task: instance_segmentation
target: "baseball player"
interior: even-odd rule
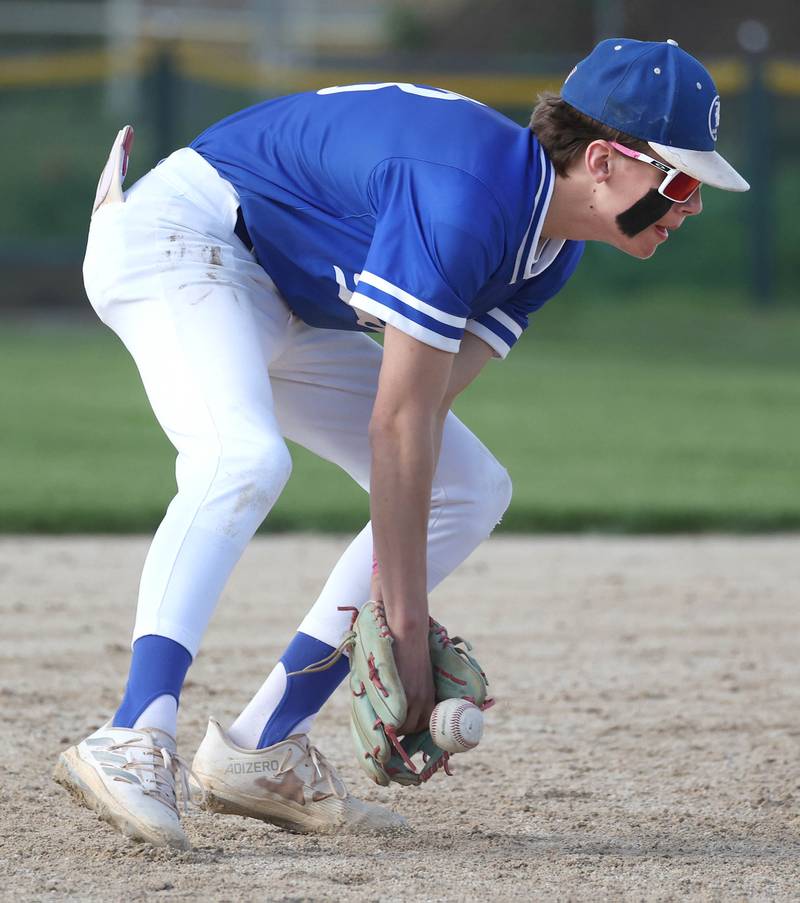
[[[313,674],[297,672],[332,656],[351,618],[340,606],[362,606],[370,597],[383,598],[409,710],[401,734],[424,727],[434,702],[428,643],[428,594],[493,530],[511,500],[509,475],[480,441],[449,411],[453,400],[492,358],[505,358],[526,328],[531,314],[556,295],[575,270],[586,240],[605,242],[636,258],[649,258],[686,219],[702,211],[700,183],[738,192],[749,186],[715,150],[720,101],[709,71],[672,41],[653,43],[619,39],[601,42],[569,75],[559,96],[541,98],[526,129],[475,100],[441,89],[401,83],[338,86],[269,101],[229,116],[160,163],[125,193],[120,190],[132,133],[122,130],[99,186],[84,267],[87,295],[100,318],[120,336],[135,360],[155,415],[177,451],[177,492],[153,540],[141,578],[130,669],[123,699],[110,722],[60,756],[55,776],[86,804],[132,838],[187,848],[176,805],[176,781],[186,786],[187,767],[176,751],[176,716],[181,687],[223,587],[243,550],[279,496],[292,470],[286,437],[340,466],[370,494],[371,520],[346,550],[279,661],[236,720],[225,728],[212,719],[192,767],[198,784],[213,795],[215,809],[257,818],[297,831],[379,830],[404,824],[394,812],[354,798],[307,736],[315,716],[347,671],[346,659]],[[384,332],[383,348],[370,334]]]

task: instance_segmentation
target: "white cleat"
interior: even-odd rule
[[[246,750],[232,743],[217,721],[210,718],[207,733],[192,763],[192,774],[205,792],[203,806],[209,811],[257,818],[296,833],[356,833],[406,829],[405,819],[385,807],[365,802],[351,796],[331,765],[304,735],[294,735],[275,745],[257,750]]]
[[[108,723],[76,746],[71,747],[60,755],[54,771],[54,779],[103,819],[132,839],[185,850],[192,848],[180,824],[176,800],[176,777],[180,777],[185,801],[189,798],[186,766],[176,753],[176,742],[170,735],[156,728],[140,729],[114,728]]]

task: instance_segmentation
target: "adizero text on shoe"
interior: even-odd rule
[[[210,719],[207,733],[194,759],[191,772],[205,791],[205,807],[211,811],[257,818],[298,833],[371,832],[406,828],[405,820],[387,808],[359,800],[351,796],[331,765],[309,742],[305,735],[294,735],[275,745],[257,750],[245,750],[232,743],[215,720]]]
[[[191,849],[190,844],[180,824],[176,801],[176,776],[180,779],[188,800],[187,768],[176,754],[175,740],[168,734],[155,728],[137,730],[112,727],[106,724],[76,746],[68,749],[60,755],[54,773],[55,780],[66,788],[80,801],[131,839],[182,849]]]

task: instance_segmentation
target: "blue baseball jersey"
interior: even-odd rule
[[[387,323],[436,348],[456,353],[465,330],[477,334],[503,358],[528,325],[528,316],[556,294],[572,274],[583,252],[583,242],[541,239],[541,231],[555,182],[554,168],[533,133],[477,101],[444,90],[394,83],[336,87],[278,98],[238,112],[207,129],[190,145],[235,187],[257,257],[292,310],[309,325],[323,328],[381,330]]]

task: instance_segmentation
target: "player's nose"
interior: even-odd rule
[[[681,213],[685,216],[697,215],[703,211],[703,205],[701,195],[702,187],[699,187],[685,203],[678,205]]]

